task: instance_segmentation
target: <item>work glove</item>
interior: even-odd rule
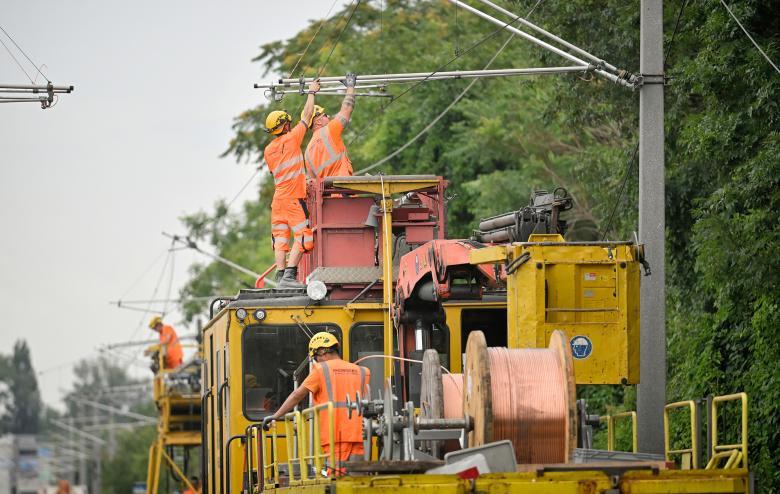
[[[354,88],[356,85],[356,79],[357,75],[354,73],[347,73],[346,75],[345,82],[345,86],[348,88]]]
[[[262,425],[262,429],[266,432],[270,430],[271,424],[276,420],[272,417],[265,417],[267,418],[263,419]]]

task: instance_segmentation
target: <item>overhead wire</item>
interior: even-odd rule
[[[164,317],[168,312],[169,302],[167,301],[171,299],[172,288],[174,276],[175,264],[175,250],[171,250],[171,259],[169,271],[169,278],[168,283],[167,294],[165,298],[166,300],[163,307],[162,316]]]
[[[325,16],[321,21],[317,29],[312,37],[307,44],[304,50],[289,73],[289,78],[292,78],[296,69],[305,56],[309,49],[312,44],[322,29],[325,23],[328,19],[333,9],[339,0],[334,0]]]
[[[780,74],[780,69],[770,58],[758,44],[749,33],[742,24],[729,7],[724,0],[720,0],[720,2],[725,8],[751,42],[760,53],[773,68]]]
[[[317,73],[317,77],[319,77],[327,66],[332,55],[335,49],[339,43],[344,33],[348,27],[356,11],[360,5],[362,0],[356,0],[358,1],[352,0],[355,5],[348,17],[345,24],[339,33],[336,39],[332,45],[329,53],[325,61],[321,66]]]
[[[380,166],[396,156],[405,150],[431,129],[435,125],[464,97],[480,79],[473,79],[464,89],[448,106],[417,134],[404,144],[391,153],[375,163],[356,172],[356,174],[364,173]],[[508,45],[515,36],[512,32],[499,49],[486,64],[483,70],[487,70]],[[526,16],[530,17],[535,10],[544,0],[538,0]]]
[[[0,39],[0,44],[2,44],[5,49],[12,58],[19,68],[25,75],[29,81],[33,84],[35,83],[34,82],[32,78],[9,48],[8,47],[2,39]]]
[[[347,146],[351,146],[355,141],[364,135],[366,131],[376,123],[379,119],[377,117],[386,112],[389,107],[405,95],[412,91],[460,58],[464,56],[472,51],[507,28],[518,22],[522,18],[518,17],[506,23],[483,37],[437,68],[422,80],[418,81],[393,98],[390,102],[379,110],[379,115],[375,116],[356,136],[351,139]],[[531,13],[535,9],[542,0],[538,0],[536,5],[531,9]]]
[[[129,294],[135,287],[151,270],[168,251],[167,249],[164,249],[155,259],[142,273],[142,274],[133,281],[128,289],[119,297],[118,301],[121,302],[123,298]]]
[[[157,292],[158,292],[166,271],[167,266],[170,260],[170,258],[173,254],[170,249],[162,268],[156,284],[152,294],[149,298],[154,300],[157,296]],[[147,316],[143,315],[140,318],[138,323],[134,330],[129,339],[131,341],[135,339],[135,337],[142,326]],[[147,309],[151,309],[151,303],[147,304]],[[171,242],[171,247],[173,247],[174,241]]]
[[[35,68],[38,73],[49,83],[52,82],[48,78],[32,60],[7,31],[0,25],[0,28],[3,32],[24,56]]]

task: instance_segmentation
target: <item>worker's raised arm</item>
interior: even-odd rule
[[[302,115],[302,120],[306,126],[310,122],[314,109],[315,93],[320,90],[320,84],[317,79],[309,84],[309,91]]]
[[[356,74],[352,73],[348,73],[345,79],[346,91],[346,95],[342,103],[341,108],[336,117],[340,120],[343,126],[346,126],[351,117],[355,102],[355,96]]]

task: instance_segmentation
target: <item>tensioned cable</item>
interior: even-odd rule
[[[351,22],[352,19],[362,0],[357,0],[354,7],[350,13],[343,28],[342,28],[333,44],[329,53],[325,61],[316,74],[318,78],[322,73],[326,67],[336,47],[339,43],[342,36]]]
[[[151,270],[168,251],[167,249],[161,252],[155,259],[143,272],[139,277],[134,280],[130,286],[122,295],[118,300],[121,302],[123,298],[129,294],[132,290]]]
[[[298,66],[305,56],[313,42],[319,34],[325,23],[328,19],[333,9],[338,2],[338,0],[334,0],[334,1],[325,16],[321,21],[316,31],[312,37],[309,41],[304,50],[291,70],[289,74],[289,78],[293,77],[294,72]]]
[[[226,205],[226,209],[229,209],[231,206],[238,198],[251,183],[254,179],[260,172],[262,167],[262,163],[249,178],[249,179],[234,196]]]
[[[724,0],[720,0],[720,3],[725,7],[728,12],[755,47],[773,68],[780,74],[780,68],[775,64],[747,31],[739,20],[734,14],[725,2]]]
[[[439,72],[460,58],[506,29],[508,27],[519,21],[521,18],[517,17],[490,33],[471,45],[469,47],[440,66],[423,79],[418,81],[395,97],[386,105],[379,110],[380,115],[384,113],[392,104],[411,91],[415,89]],[[356,140],[363,136],[368,129],[376,123],[380,119],[376,117],[368,124],[348,143],[347,147],[351,146]],[[542,0],[538,0],[536,5],[532,8],[531,13],[535,9]]]
[[[19,68],[25,75],[32,84],[34,84],[34,82],[30,75],[26,71],[18,60],[5,43],[0,38],[0,42],[15,62]]]
[[[470,90],[479,79],[473,79],[455,99],[436,117],[424,128],[416,135],[406,143],[387,156],[381,159],[375,163],[359,171],[355,174],[364,173],[382,165],[402,152],[410,146],[426,133],[458,103]],[[512,33],[484,67],[483,70],[487,70],[508,45],[516,35]],[[537,0],[537,2],[528,13],[526,17],[530,16],[543,0]]]
[[[168,286],[167,290],[166,301],[163,307],[162,316],[165,317],[168,312],[169,302],[167,301],[171,299],[171,297],[175,267],[175,250],[171,250],[171,258],[169,274]]]
[[[164,264],[159,276],[153,292],[151,297],[148,298],[153,299],[157,298],[157,293],[164,277],[166,270],[168,264],[173,253],[169,250]],[[132,341],[135,337],[142,326],[145,319],[146,319],[146,315],[142,315],[140,319],[129,340]],[[151,309],[151,303],[147,305],[147,309]],[[173,240],[170,246],[173,247]]]
[[[25,52],[8,33],[1,25],[0,28],[3,32],[19,50],[25,57],[35,68],[38,73],[46,79],[48,83],[52,82],[45,76],[38,67]]]

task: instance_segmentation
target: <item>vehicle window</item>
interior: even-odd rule
[[[383,355],[383,347],[384,343],[383,332],[383,326],[380,324],[357,324],[351,328],[349,337],[350,339],[350,361],[353,362],[361,358],[372,355]],[[379,358],[371,358],[363,361],[358,364],[366,367],[371,370],[371,375],[369,383],[372,397],[376,397],[383,389],[384,360]]]
[[[246,327],[242,335],[243,395],[244,414],[249,420],[259,420],[275,411],[294,389],[296,382],[301,384],[308,374],[307,352],[310,336],[297,325],[267,325],[261,324]],[[309,325],[306,329],[312,333],[326,331],[334,334],[341,344],[341,331],[335,324]]]

